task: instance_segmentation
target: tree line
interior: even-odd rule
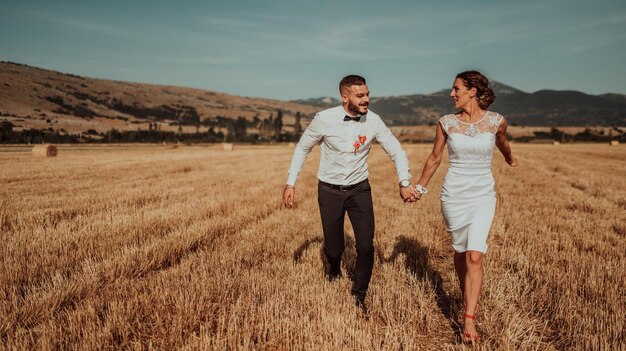
[[[555,127],[552,127],[549,132],[539,131],[534,131],[532,136],[522,136],[514,138],[509,138],[509,139],[520,142],[528,142],[545,140],[552,141],[557,141],[562,143],[573,142],[609,142],[615,140],[622,142],[626,142],[626,136],[621,128],[617,127],[613,127],[606,133],[604,129],[598,130],[587,128],[575,134],[570,134]]]
[[[281,110],[277,110],[275,116],[273,112],[267,117],[261,119],[258,113],[250,120],[240,116],[235,119],[219,116],[213,118],[202,120],[197,116],[190,114],[178,116],[176,121],[170,122],[170,126],[178,126],[177,131],[162,130],[162,123],[148,121],[148,130],[123,130],[112,129],[102,133],[92,128],[79,133],[69,133],[63,129],[32,129],[16,130],[16,126],[10,121],[0,121],[0,143],[9,144],[36,143],[146,143],[175,142],[198,143],[237,142],[255,143],[274,142],[291,142],[299,140],[303,130],[301,123],[303,115],[299,111],[295,115],[295,123],[291,126],[293,131],[285,131],[284,114]],[[195,126],[195,132],[184,132],[183,126]]]
[[[298,141],[303,131],[301,120],[303,116],[299,111],[295,116],[295,122],[291,127],[291,131],[284,131],[286,126],[283,121],[283,112],[279,110],[274,114],[262,119],[257,115],[250,120],[240,116],[235,119],[219,116],[201,121],[197,119],[180,119],[169,124],[178,126],[177,131],[170,131],[162,130],[162,124],[155,122],[149,121],[147,130],[138,129],[121,131],[116,129],[100,132],[93,129],[89,129],[80,133],[69,133],[62,129],[33,129],[15,130],[15,125],[9,121],[0,121],[0,144],[54,143],[171,143],[175,142],[196,143],[241,142],[250,143],[285,142],[294,142]],[[511,140],[519,142],[558,141],[562,143],[573,142],[608,142],[614,140],[626,143],[626,135],[622,129],[615,127],[608,132],[586,128],[582,131],[574,134],[567,133],[553,126],[548,132],[536,131],[531,135],[516,137],[507,136]],[[183,126],[195,126],[195,132],[185,134]]]

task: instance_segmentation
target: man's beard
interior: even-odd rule
[[[348,111],[356,115],[362,114],[361,113],[358,105],[352,104],[349,100],[348,103]]]

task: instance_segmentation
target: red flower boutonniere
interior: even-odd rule
[[[354,154],[356,155],[357,152],[361,145],[363,145],[367,139],[365,135],[361,136],[360,134],[358,137],[358,140],[353,144],[354,148]]]

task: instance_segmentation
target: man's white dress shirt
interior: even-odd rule
[[[368,178],[368,168],[366,160],[371,148],[372,143],[375,138],[393,161],[397,170],[398,180],[410,179],[408,158],[398,141],[379,116],[372,111],[368,111],[366,115],[362,115],[360,121],[344,121],[344,116],[348,115],[342,105],[318,112],[303,134],[295,149],[289,170],[287,184],[295,185],[297,177],[303,166],[305,159],[316,144],[320,144],[321,157],[318,173],[318,179],[324,182],[337,185],[350,185],[358,183]]]

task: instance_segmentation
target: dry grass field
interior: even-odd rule
[[[316,195],[317,148],[309,157],[297,184],[295,210],[282,209],[280,199],[293,149],[287,146],[240,147],[229,153],[213,147],[60,147],[57,158],[33,158],[27,150],[0,148],[0,348],[15,350],[105,349],[318,350],[464,350],[457,338],[462,306],[453,270],[450,242],[443,224],[438,194],[447,168],[442,165],[430,185],[431,193],[417,204],[405,204],[399,199],[393,164],[379,147],[373,150],[369,161],[376,217],[376,260],[368,300],[371,313],[367,320],[357,312],[349,295],[355,253],[349,222],[343,278],[330,284],[322,273],[321,230]],[[499,201],[485,261],[486,279],[477,316],[484,350],[617,350],[626,348],[626,147],[602,145],[512,145],[521,167],[509,169],[497,153],[493,167]],[[417,177],[431,146],[407,145],[413,176]]]

